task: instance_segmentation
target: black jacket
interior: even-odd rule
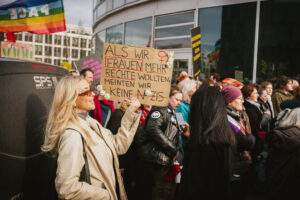
[[[261,124],[263,113],[258,107],[250,103],[246,100],[245,99],[244,105],[246,109],[247,115],[248,115],[251,127],[252,133],[255,137],[256,140],[255,145],[251,153],[254,158],[258,155],[263,151],[264,151],[264,144],[263,140],[259,137],[258,138],[258,133],[261,129]]]
[[[296,127],[290,127],[288,128],[279,128],[270,133],[267,138],[269,148],[268,149],[268,156],[266,166],[267,184],[269,199],[275,200],[284,199],[290,200],[299,198],[300,178],[300,129]]]
[[[243,134],[241,130],[234,125],[236,123],[232,123],[229,119],[229,123],[235,135],[236,139],[236,146],[233,150],[233,161],[232,172],[233,176],[241,175],[245,174],[248,170],[249,166],[249,158],[246,152],[247,151],[251,151],[253,148],[255,144],[255,137],[251,134]],[[228,119],[230,118],[237,122],[237,123],[241,121],[241,116],[233,110],[228,107],[227,106],[227,111]]]
[[[179,188],[178,200],[191,200],[196,199],[219,200],[230,200],[230,172],[231,162],[230,164],[231,156],[231,149],[227,146],[220,144],[215,144],[199,145],[191,147],[189,142],[185,150],[185,152],[181,182]]]
[[[169,106],[167,107],[153,107],[147,117],[142,133],[138,139],[138,143],[139,147],[138,149],[138,153],[140,160],[167,167],[171,166],[173,161],[173,157],[177,154],[178,150],[179,132],[177,126],[177,122],[174,110]]]

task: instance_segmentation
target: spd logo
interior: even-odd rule
[[[54,88],[55,84],[56,86],[57,81],[56,77],[44,76],[33,76],[33,79],[35,83],[36,89],[49,89]]]

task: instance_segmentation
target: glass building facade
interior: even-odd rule
[[[97,8],[105,2],[105,10],[104,17],[94,21],[94,30],[97,30],[94,34],[96,41],[96,51],[102,54],[104,42],[111,43],[124,44],[173,50],[175,50],[174,75],[185,69],[192,76],[192,54],[190,36],[190,30],[195,27],[200,26],[201,32],[201,54],[202,72],[208,76],[212,73],[219,73],[222,78],[230,77],[234,78],[239,77],[245,82],[260,82],[264,80],[276,80],[279,75],[287,75],[296,79],[300,79],[300,70],[297,59],[300,52],[300,30],[299,26],[300,14],[300,2],[275,0],[271,1],[249,0],[225,0],[221,2],[187,0],[185,5],[179,1],[146,1],[106,0],[94,5],[94,12],[97,13]],[[98,27],[116,14],[120,18],[123,13],[124,18],[118,23],[112,20],[110,27],[108,22],[99,31]],[[146,9],[153,9],[146,18],[138,12],[139,7]],[[136,18],[131,17],[136,9]],[[190,8],[186,4],[191,4]]]

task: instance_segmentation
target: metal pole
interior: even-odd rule
[[[253,67],[252,82],[254,83],[256,82],[257,68],[257,61],[258,47],[259,31],[260,12],[260,0],[257,1],[256,14],[256,18],[255,33],[254,50]]]

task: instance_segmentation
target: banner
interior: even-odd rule
[[[15,58],[19,59],[30,60],[34,60],[34,50],[33,45],[27,44],[20,44],[8,42],[1,42],[1,57]]]
[[[103,59],[103,63],[100,83],[104,90],[99,92],[103,97],[105,93],[109,94],[111,100],[122,101],[127,98],[133,97],[137,97],[142,104],[161,106],[167,106],[168,102],[172,76],[174,57],[174,52],[163,50],[159,50],[151,48],[104,43]]]
[[[17,0],[7,4],[0,4],[0,32],[23,32],[25,31],[38,34],[48,34],[56,32],[61,32],[66,30],[65,17],[63,4],[63,0]]]
[[[197,77],[199,74],[201,70],[201,45],[201,41],[200,26],[197,27],[192,29],[191,30],[191,41],[192,45],[193,61],[193,72],[195,77]]]

